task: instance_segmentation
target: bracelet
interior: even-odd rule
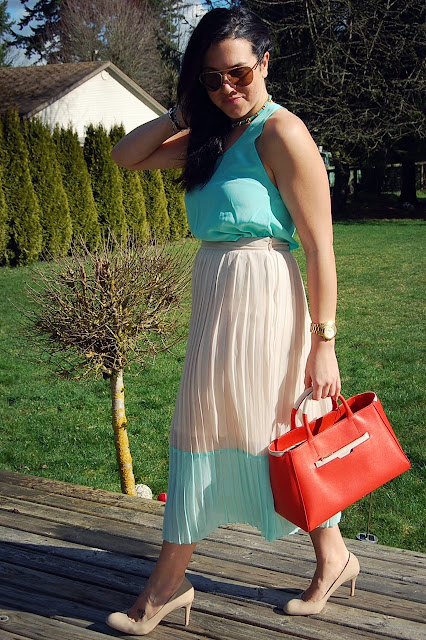
[[[184,130],[187,127],[182,127],[179,123],[177,117],[177,111],[178,107],[177,105],[173,107],[171,107],[168,111],[168,115],[171,121],[172,125],[172,127],[173,135],[180,131]]]

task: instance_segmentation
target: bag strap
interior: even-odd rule
[[[310,440],[313,436],[306,411],[307,403],[310,401],[315,401],[312,399],[313,391],[313,387],[311,386],[302,393],[295,402],[291,415],[291,429],[297,428],[296,421],[297,414],[303,402],[302,415],[303,424],[306,429],[308,440]],[[346,416],[349,417],[353,416],[353,413],[345,398],[339,393],[339,399],[343,405],[345,410]],[[337,402],[333,399],[333,410],[338,408]]]

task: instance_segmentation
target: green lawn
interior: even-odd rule
[[[385,544],[425,551],[425,469],[423,416],[425,412],[424,265],[425,225],[419,221],[382,221],[361,223],[335,224],[335,244],[339,278],[338,335],[338,353],[345,396],[372,389],[376,391],[412,464],[413,469],[375,492],[370,530]],[[0,467],[22,472],[116,491],[120,490],[110,418],[109,384],[102,380],[81,381],[59,380],[45,365],[39,364],[30,344],[20,337],[20,307],[26,304],[24,290],[31,268],[10,269],[4,267],[0,272],[0,413],[2,443],[0,454]],[[185,349],[183,342],[170,353],[159,355],[154,365],[143,370],[132,365],[125,377],[127,414],[136,481],[148,484],[155,495],[167,488],[168,464],[168,435]],[[365,499],[345,511],[342,521],[342,531],[348,538],[365,529],[369,502]],[[303,253],[299,250],[295,252],[304,274]]]

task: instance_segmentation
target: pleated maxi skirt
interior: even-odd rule
[[[271,541],[297,531],[297,527],[276,513],[270,486],[267,448],[271,441],[289,429],[292,406],[304,388],[304,371],[310,347],[310,321],[304,288],[298,267],[286,244],[270,238],[244,238],[235,242],[203,242],[194,262],[192,281],[192,309],[186,355],[171,428],[168,497],[165,510],[163,540],[181,544],[189,544],[205,538],[219,526],[234,523],[247,523],[257,527],[266,540]],[[330,409],[325,402],[311,403],[317,414]],[[338,514],[321,526],[332,526],[341,520]]]

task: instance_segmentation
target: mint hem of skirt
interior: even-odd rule
[[[266,541],[273,541],[296,532],[300,529],[275,512],[272,492],[270,487],[268,454],[255,455],[236,449],[224,449],[212,452],[195,454],[170,447],[170,464],[168,493],[163,526],[163,539],[169,542],[180,544],[190,544],[206,538],[219,526],[241,523],[252,525],[257,528]],[[338,513],[320,526],[329,528],[339,523],[342,514]]]

